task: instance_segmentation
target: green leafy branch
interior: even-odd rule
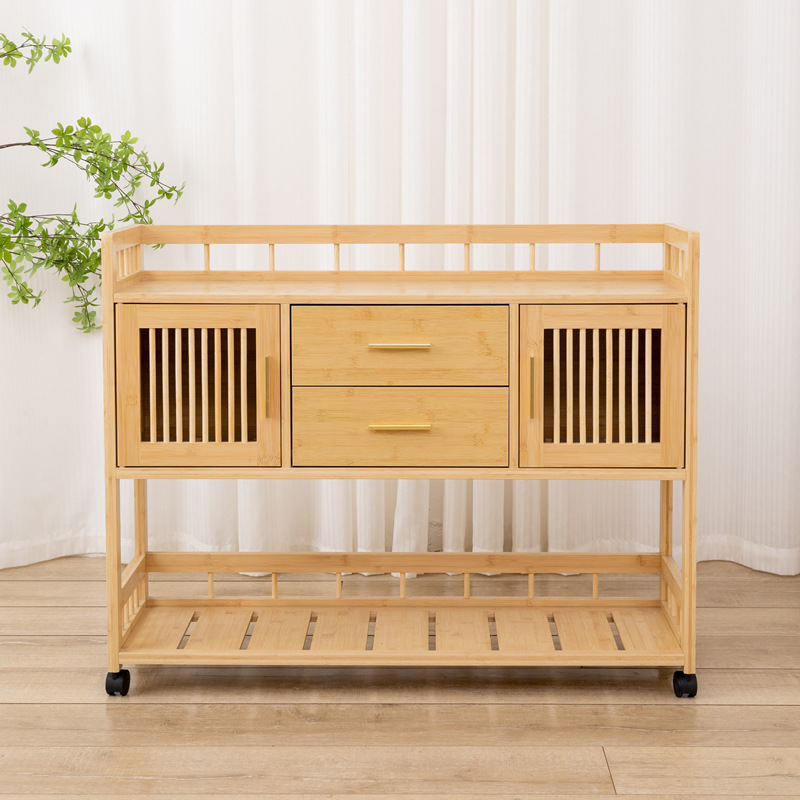
[[[117,140],[86,116],[71,125],[58,124],[45,138],[40,132],[26,127],[27,139],[0,145],[0,150],[15,148],[33,148],[47,156],[42,166],[52,167],[64,161],[80,169],[93,184],[95,197],[113,201],[114,208],[121,208],[121,218],[86,222],[79,218],[76,204],[68,213],[28,214],[27,204],[8,200],[8,210],[0,213],[0,271],[12,303],[39,305],[44,292],[34,288],[29,280],[41,269],[53,269],[72,290],[66,301],[77,306],[72,320],[84,331],[96,330],[100,280],[100,237],[103,232],[112,229],[117,221],[144,224],[152,224],[151,209],[160,200],[179,200],[185,188],[163,180],[164,164],[150,159],[146,150],[136,147],[138,140],[128,130]],[[45,53],[56,62],[70,52],[69,40],[65,36],[49,45],[27,33],[19,46],[0,33],[0,57],[6,65],[15,66],[23,48],[29,48],[27,62],[32,70]]]
[[[51,43],[47,45],[46,36],[39,39],[28,31],[23,31],[21,44],[17,44],[4,34],[0,32],[0,58],[5,66],[15,67],[18,61],[24,59],[30,74],[44,54],[44,62],[51,60],[57,65],[62,58],[66,58],[72,50],[70,41],[64,34],[60,39],[52,38]]]

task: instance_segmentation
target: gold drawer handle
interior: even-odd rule
[[[396,431],[427,431],[431,430],[432,426],[431,424],[419,423],[414,424],[369,424],[367,429],[381,432]]]
[[[396,350],[403,349],[431,349],[431,343],[368,343],[368,348],[381,349],[392,349]]]

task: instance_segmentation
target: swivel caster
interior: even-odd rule
[[[698,687],[696,674],[687,674],[682,671],[675,671],[673,678],[673,686],[676,697],[682,697],[685,695],[691,698],[696,696]]]
[[[127,695],[130,685],[130,674],[129,670],[123,669],[118,672],[108,672],[106,679],[105,686],[107,694],[113,696],[119,694],[121,697]]]

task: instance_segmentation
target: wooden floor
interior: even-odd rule
[[[132,667],[132,692],[125,698],[110,698],[104,693],[105,662],[104,563],[100,558],[69,558],[0,572],[0,797],[171,797],[360,798],[453,800],[474,794],[495,798],[628,798],[671,800],[694,797],[800,798],[800,577],[775,577],[723,562],[699,565],[698,656],[699,695],[694,699],[675,699],[669,669],[496,668]],[[167,576],[159,588],[166,596],[186,593],[184,576]],[[241,578],[243,593],[254,581]]]

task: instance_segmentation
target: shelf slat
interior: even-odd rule
[[[436,650],[442,652],[454,652],[463,653],[491,651],[491,643],[486,609],[475,609],[445,608],[436,611]]]
[[[303,650],[309,626],[311,610],[304,608],[282,608],[264,610],[260,614],[253,631],[248,649],[250,651],[266,650],[281,651]]]
[[[127,649],[134,650],[144,649],[155,650],[177,650],[194,615],[194,610],[190,608],[178,607],[157,607],[146,609],[141,620],[137,623],[130,638],[127,643]]]
[[[199,616],[195,629],[192,633],[186,645],[186,649],[193,650],[239,650],[252,617],[252,610],[229,607],[211,607],[204,610]]]
[[[429,615],[426,610],[418,608],[403,609],[391,608],[381,608],[377,613],[376,618],[373,650],[380,652],[423,652],[429,650]]]
[[[554,617],[562,650],[566,651],[575,650],[587,650],[594,651],[601,650],[616,651],[618,648],[611,629],[609,625],[606,611],[599,609],[581,609],[563,608],[555,610]]]
[[[540,652],[553,652],[555,648],[546,612],[540,609],[524,608],[498,608],[495,613],[498,647],[499,651]]]
[[[338,609],[325,608],[318,613],[310,650],[317,651],[334,651],[365,650],[370,620],[370,612],[368,608],[351,607]]]

